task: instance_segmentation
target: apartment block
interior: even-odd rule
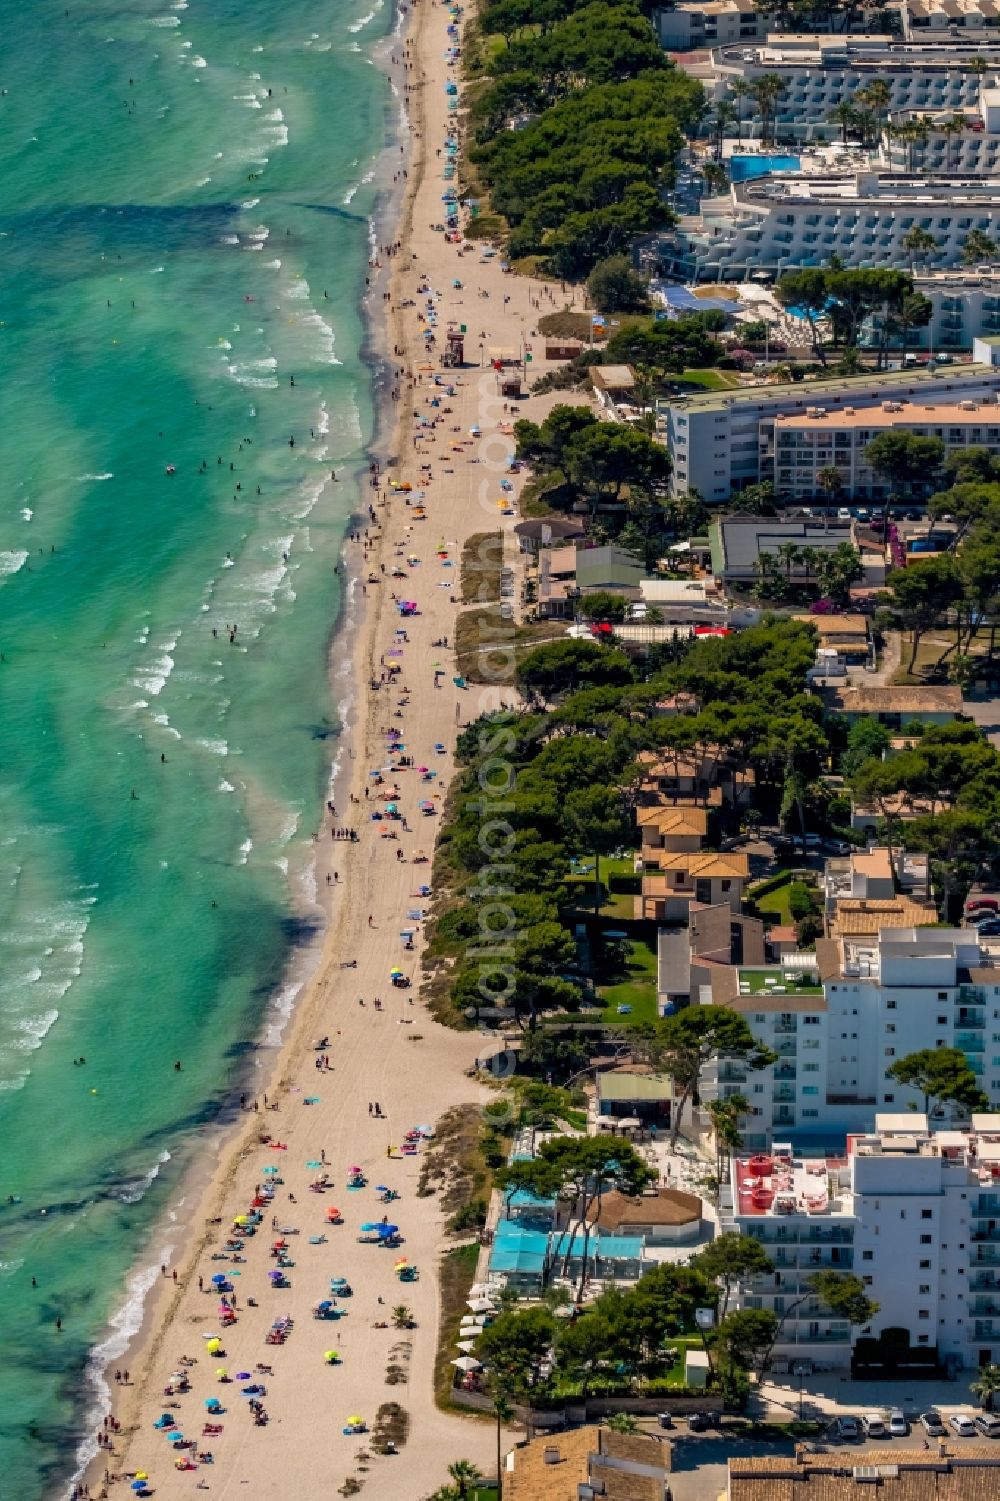
[[[866,171],[850,174],[820,171],[783,173],[732,184],[727,194],[702,200],[698,214],[681,216],[673,232],[662,239],[659,253],[674,275],[691,282],[741,280],[765,271],[777,276],[793,268],[824,265],[835,254],[847,267],[908,266],[910,258],[902,242],[909,229],[920,228],[932,235],[936,244],[935,265],[944,269],[961,263],[963,246],[972,230],[980,230],[995,240],[1000,232],[1000,182],[988,177],[944,178]]]
[[[996,43],[996,28],[1000,23],[1000,4],[995,0],[901,0],[900,17],[903,35],[906,41],[919,41],[945,39],[975,45]]]
[[[923,1048],[950,1047],[961,1049],[990,1101],[1000,1104],[1000,969],[973,929],[880,926],[873,934],[871,920],[856,923],[846,917],[839,924],[840,937],[817,940],[815,954],[783,954],[780,963],[767,966],[712,966],[697,993],[698,1000],[731,1007],[743,1015],[755,1036],[779,1056],[772,1068],[750,1073],[740,1060],[722,1057],[712,1060],[702,1074],[702,1101],[739,1093],[752,1102],[745,1138],[749,1144],[766,1145],[774,1133],[833,1134],[870,1130],[876,1112],[922,1107],[920,1094],[888,1077],[892,1063]]]
[[[801,384],[774,385],[705,392],[659,404],[659,430],[672,456],[671,492],[677,496],[694,487],[712,504],[727,500],[733,492],[774,475],[775,423],[821,409],[828,415],[840,412],[853,419],[863,412],[877,413],[885,400],[917,413],[938,405],[952,406],[967,400],[977,403],[977,412],[967,413],[961,422],[935,425],[973,429],[993,426],[978,409],[995,405],[1000,395],[1000,371],[986,361],[940,370],[906,370],[824,380]]]
[[[722,1226],[753,1237],[766,1248],[775,1272],[747,1281],[738,1294],[741,1306],[770,1309],[784,1320],[776,1353],[790,1364],[805,1355],[815,1364],[846,1365],[858,1336],[877,1338],[883,1329],[907,1329],[912,1348],[933,1348],[950,1369],[977,1367],[1000,1357],[1000,1114],[974,1115],[970,1130],[929,1130],[926,1116],[909,1112],[878,1113],[870,1131],[848,1137],[845,1156],[801,1159],[787,1143],[733,1161]],[[879,1309],[869,1326],[854,1328],[833,1316],[810,1291],[809,1276],[827,1268],[859,1275]]]
[[[986,448],[1000,453],[1000,392],[985,401],[970,398],[917,405],[887,398],[877,408],[831,410],[821,405],[808,408],[803,414],[776,415],[769,433],[761,436],[760,475],[772,480],[780,498],[800,503],[824,494],[818,478],[824,469],[836,468],[841,480],[841,492],[856,499],[881,499],[887,494],[886,481],[872,469],[865,459],[866,446],[883,431],[901,430],[942,439],[949,453],[969,447]]]
[[[767,32],[767,18],[755,9],[753,0],[708,0],[702,5],[683,0],[680,4],[653,12],[653,22],[659,42],[667,51],[683,51],[762,39]]]

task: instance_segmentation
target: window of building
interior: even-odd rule
[[[928,1234],[922,1234],[920,1237],[920,1244],[932,1244],[932,1236]]]
[[[925,1220],[929,1220],[932,1218],[933,1212],[930,1208],[921,1209],[921,1218]]]
[[[919,1269],[930,1269],[931,1265],[931,1261],[928,1259],[921,1259],[918,1264]]]
[[[862,1260],[869,1261],[873,1260],[874,1255],[873,1250],[869,1249],[862,1250]]]
[[[923,1309],[918,1309],[918,1319],[922,1320],[926,1320],[930,1318],[929,1310]]]
[[[925,1334],[919,1334],[918,1337],[918,1343],[924,1345],[929,1344],[929,1336]]]
[[[920,1284],[918,1290],[919,1294],[925,1295],[930,1293],[931,1289],[929,1284]]]

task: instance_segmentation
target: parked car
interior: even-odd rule
[[[985,937],[993,937],[1000,936],[1000,918],[993,918],[988,921],[978,924],[976,929],[980,936]]]
[[[950,1415],[948,1421],[955,1434],[962,1437],[975,1437],[977,1431],[975,1423],[972,1417],[969,1413],[960,1412]]]
[[[836,1422],[836,1435],[843,1440],[857,1440],[860,1436],[860,1426],[856,1417],[849,1415],[841,1415]]]
[[[977,897],[968,899],[965,905],[965,909],[968,914],[979,912],[985,912],[1000,913],[1000,903],[996,898],[988,897]]]
[[[910,1425],[905,1415],[900,1408],[890,1410],[888,1422],[888,1432],[891,1437],[906,1437],[910,1432]]]
[[[862,1424],[866,1438],[883,1438],[887,1437],[886,1427],[881,1414],[870,1412],[862,1415]]]
[[[939,1413],[935,1410],[931,1409],[920,1415],[920,1422],[928,1436],[933,1437],[945,1436],[946,1430]]]
[[[1000,1415],[991,1413],[977,1413],[974,1420],[979,1433],[989,1438],[1000,1438]]]
[[[824,841],[825,849],[837,856],[845,856],[851,853],[853,846],[847,841],[835,838],[830,838]]]
[[[703,1412],[695,1412],[688,1415],[686,1420],[689,1431],[696,1432],[703,1432],[715,1426],[717,1421],[714,1414]]]

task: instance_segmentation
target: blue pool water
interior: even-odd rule
[[[729,160],[732,182],[740,182],[753,179],[780,171],[798,171],[801,167],[800,157],[791,155],[776,154],[772,155],[735,155]]]

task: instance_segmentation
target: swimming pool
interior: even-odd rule
[[[801,167],[801,160],[798,156],[778,154],[762,155],[734,155],[729,159],[732,182],[741,182],[779,171],[798,171]]]

